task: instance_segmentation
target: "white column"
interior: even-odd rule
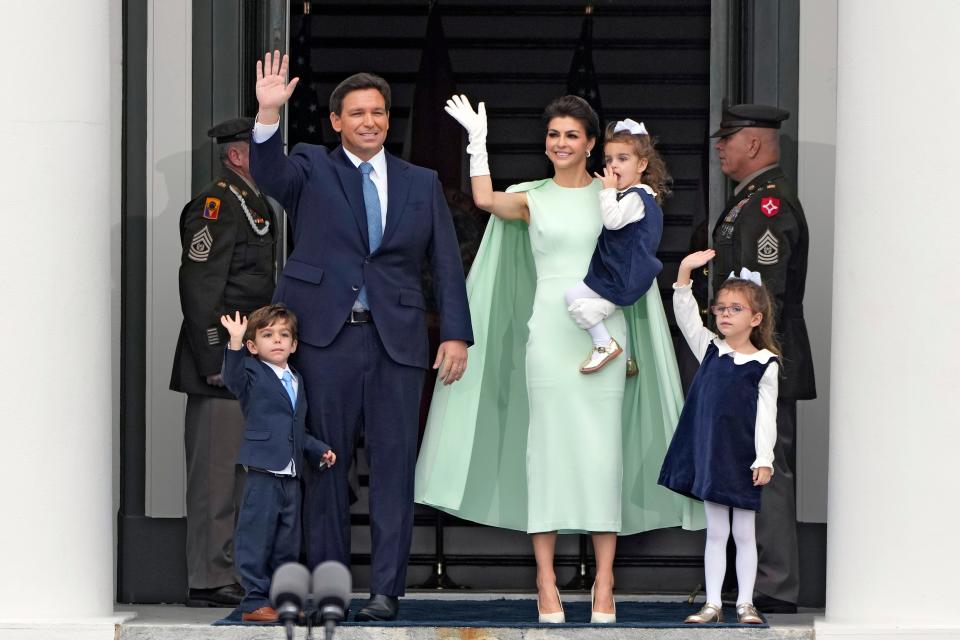
[[[0,586],[0,638],[113,638],[114,616],[111,408],[111,333],[111,213],[119,203],[111,201],[110,0],[90,0],[77,3],[5,2],[0,34],[6,53],[0,109],[3,145],[0,155],[0,189],[4,193],[0,293],[3,304],[3,382],[0,388],[4,456],[0,476],[3,498],[0,546],[3,552]]]
[[[948,0],[902,3],[844,0],[838,6],[838,105],[835,250],[832,350],[828,560],[826,619],[816,623],[816,638],[960,638],[957,585],[960,514],[956,507],[960,417],[957,407],[960,353],[960,232],[955,191],[960,170],[960,128],[960,78],[955,67],[960,55],[960,3]]]
[[[797,453],[797,513],[799,522],[826,523],[827,509],[828,461],[825,453],[828,449],[829,427],[831,320],[835,206],[837,61],[837,0],[803,0],[800,13],[798,135],[798,161],[797,190],[807,218],[810,242],[804,307],[817,385],[817,399],[798,402]]]

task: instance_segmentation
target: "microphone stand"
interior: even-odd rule
[[[297,605],[290,602],[286,602],[278,610],[279,618],[283,623],[285,628],[287,640],[294,640],[294,631],[297,617],[301,609]]]
[[[336,627],[338,622],[343,620],[345,616],[345,612],[344,608],[335,603],[329,602],[321,607],[321,618],[323,621],[325,633],[325,640],[333,640]]]
[[[311,594],[307,599],[304,609],[304,615],[306,623],[306,640],[313,640],[313,634],[312,636],[314,614],[316,613],[317,609],[315,601],[313,599]]]

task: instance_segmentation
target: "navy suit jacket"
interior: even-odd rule
[[[292,458],[299,476],[302,472],[305,454],[311,464],[320,464],[322,456],[330,447],[307,432],[305,426],[307,404],[304,384],[300,375],[293,371],[299,383],[296,408],[292,406],[289,395],[275,372],[258,358],[248,356],[246,349],[235,350],[225,349],[222,374],[226,386],[239,400],[245,420],[245,437],[237,459],[238,464],[276,471],[284,469]]]
[[[292,219],[294,245],[275,292],[274,301],[286,303],[297,315],[299,340],[322,348],[331,344],[344,326],[361,286],[366,285],[369,306],[377,330],[389,356],[399,364],[425,368],[430,365],[426,326],[426,306],[421,284],[424,262],[430,262],[440,317],[440,340],[462,340],[471,345],[473,338],[460,251],[452,219],[436,173],[386,154],[388,194],[386,224],[380,247],[371,255],[360,173],[339,147],[331,151],[319,145],[299,144],[286,157],[279,133],[264,142],[251,144],[250,168],[257,185],[283,205]]]

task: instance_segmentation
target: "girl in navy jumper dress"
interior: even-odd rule
[[[603,226],[585,280],[564,292],[568,310],[575,314],[579,306],[588,300],[603,299],[617,306],[631,306],[645,294],[663,267],[656,255],[663,229],[663,214],[659,204],[670,192],[667,184],[670,179],[665,166],[643,124],[627,119],[608,126],[604,148],[605,165],[603,175],[596,174],[605,187],[600,193]],[[595,373],[622,353],[623,349],[610,334],[602,320],[586,328],[595,346],[580,368],[581,373]]]
[[[726,568],[726,544],[732,528],[737,550],[736,565],[738,584],[737,615],[740,623],[759,623],[763,622],[751,602],[757,569],[755,516],[761,505],[761,487],[769,482],[773,472],[773,449],[776,438],[776,413],[779,369],[770,296],[761,283],[759,274],[743,269],[737,278],[732,273],[716,293],[716,303],[711,306],[721,337],[704,327],[691,290],[690,271],[706,264],[716,254],[712,249],[688,255],[681,263],[674,289],[674,307],[677,324],[701,365],[693,381],[660,473],[659,483],[675,492],[704,501],[707,523],[704,563],[707,602],[698,613],[687,617],[686,623],[722,622],[721,587]]]

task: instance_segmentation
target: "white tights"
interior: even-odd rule
[[[710,502],[704,502],[707,525],[704,559],[706,590],[706,602],[721,605],[721,592],[723,579],[726,571],[726,548],[731,529],[730,522],[730,507]],[[755,511],[733,508],[732,531],[736,546],[736,568],[738,587],[737,605],[745,603],[752,603],[757,570],[757,551],[755,533]]]
[[[571,306],[575,300],[582,298],[602,298],[602,296],[595,292],[582,281],[567,289],[564,294],[566,305]],[[591,337],[595,347],[607,346],[612,338],[604,323],[602,321],[587,330]]]

